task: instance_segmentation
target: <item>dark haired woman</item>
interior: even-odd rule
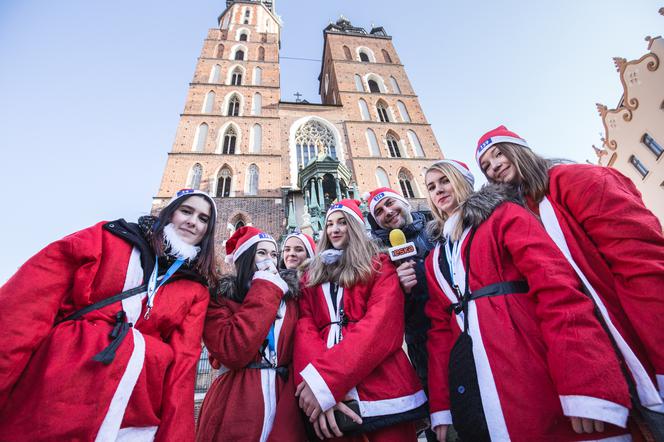
[[[664,239],[660,222],[643,204],[640,194],[631,181],[613,168],[578,164],[557,164],[536,154],[529,148],[528,143],[516,134],[501,126],[481,136],[475,157],[489,181],[507,183],[517,187],[524,196],[531,211],[539,216],[546,230],[572,266],[596,305],[633,378],[635,399],[643,406],[641,413],[654,433],[664,441],[664,325]]]
[[[193,401],[195,368],[201,348],[200,342],[208,299],[207,281],[214,281],[214,234],[216,211],[213,200],[202,192],[186,189],[179,192],[157,218],[144,216],[135,224],[120,220],[100,223],[52,243],[25,263],[0,290],[2,337],[0,345],[0,438],[13,441],[76,440],[188,441],[194,438]],[[112,297],[117,300],[107,305],[99,303]]]
[[[246,226],[237,230],[226,243],[226,261],[234,263],[237,274],[222,276],[208,310],[204,331],[204,342],[209,352],[213,367],[220,369],[221,374],[213,383],[206,395],[200,414],[197,431],[197,441],[305,441],[303,423],[298,410],[292,373],[293,337],[297,316],[298,279],[295,270],[277,271],[277,247],[274,238],[254,227]]]

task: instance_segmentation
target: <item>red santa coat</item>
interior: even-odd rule
[[[210,303],[204,330],[204,341],[212,359],[220,365],[224,373],[215,380],[206,395],[200,414],[197,431],[197,441],[291,441],[296,442],[306,440],[303,423],[296,400],[292,366],[294,329],[297,322],[297,304],[293,299],[281,300],[289,288],[282,279],[266,271],[255,272],[254,280],[243,302],[237,302],[223,297]],[[275,326],[276,358],[277,366],[288,366],[289,375],[286,381],[272,369],[244,368],[251,362],[265,362],[259,352],[272,324]]]
[[[124,436],[133,440],[192,441],[194,437],[193,413],[195,369],[201,348],[200,339],[209,296],[207,288],[193,280],[181,279],[165,285],[157,291],[150,319],[142,319],[146,299],[136,296],[89,313],[81,320],[68,321],[54,326],[54,322],[88,305],[142,284],[144,277],[139,249],[103,227],[103,222],[51,244],[25,263],[0,290],[0,322],[3,328],[3,337],[0,341],[0,438],[13,441],[70,440],[115,440]],[[114,360],[108,366],[91,359],[108,345],[115,315],[122,307],[127,313],[128,321],[135,323],[119,347]],[[125,221],[108,223],[112,229]]]
[[[596,303],[634,379],[638,396],[642,404],[655,411],[664,412],[664,328],[661,323],[664,316],[664,238],[659,221],[643,204],[640,194],[632,182],[614,169],[587,165],[559,165],[550,169],[549,193],[539,204],[529,201],[530,208],[540,216],[544,227],[575,270]]]
[[[349,394],[358,400],[363,418],[403,413],[418,408],[428,400],[402,347],[404,331],[403,305],[404,298],[394,266],[386,255],[381,254],[374,264],[381,267],[368,282],[350,287],[339,287],[337,301],[343,299],[343,309],[351,322],[340,331],[339,324],[329,324],[339,320],[337,306],[332,305],[329,283],[307,288],[305,275],[300,303],[300,312],[295,341],[295,370],[308,384],[325,412]],[[342,339],[335,346],[341,331]]]
[[[481,215],[486,219],[477,229],[471,248],[469,285],[471,291],[499,282],[526,280],[529,286],[527,293],[485,297],[468,302],[469,333],[473,340],[473,356],[476,364],[483,409],[492,440],[555,441],[594,440],[620,435],[616,440],[630,440],[623,428],[626,424],[630,402],[627,386],[608,338],[593,313],[593,304],[579,289],[575,275],[535,217],[516,204],[505,203]],[[447,266],[444,247],[439,243],[425,261],[430,298],[426,311],[432,322],[428,337],[431,425],[452,424],[449,399],[448,368],[450,352],[463,327],[462,314],[457,315],[448,308],[458,300],[441,271],[439,258]],[[566,415],[597,419],[611,423],[603,434],[576,435]],[[465,254],[469,228],[461,238],[461,253],[453,260],[454,280],[463,294],[465,286]],[[445,225],[455,222],[453,217]]]

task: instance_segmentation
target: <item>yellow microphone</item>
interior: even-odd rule
[[[406,238],[404,232],[399,229],[392,229],[389,235],[389,240],[392,247],[388,249],[388,253],[392,261],[399,261],[417,254],[417,250],[413,242],[406,242]]]

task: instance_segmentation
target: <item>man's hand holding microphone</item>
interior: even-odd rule
[[[389,256],[396,267],[397,272],[402,288],[405,293],[410,293],[412,288],[417,284],[417,278],[415,268],[415,261],[407,258],[417,255],[417,250],[413,242],[407,242],[405,235],[401,229],[393,229],[388,236],[392,247],[388,249]]]

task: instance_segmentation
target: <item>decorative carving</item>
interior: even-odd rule
[[[604,149],[603,149],[596,147],[593,143],[592,148],[593,148],[598,159],[601,159],[602,156],[604,156],[608,155],[608,152]]]
[[[596,107],[600,116],[600,117],[604,118],[604,117],[608,111],[608,110],[607,106],[600,103],[596,103]]]
[[[627,122],[631,121],[633,116],[632,113],[631,109],[630,109],[626,107],[623,109],[624,113],[622,115],[623,120]],[[636,101],[635,98],[634,101]]]
[[[619,72],[619,73],[623,70],[627,63],[627,59],[620,57],[613,57],[614,64],[616,68],[617,72]]]
[[[660,15],[664,16],[664,6],[662,9],[661,7],[658,11]]]
[[[637,98],[630,98],[627,93],[629,93],[625,76],[626,69],[630,66],[636,66],[647,60],[646,67],[650,72],[656,71],[659,67],[660,62],[658,56],[653,53],[648,53],[639,59],[623,63],[620,59],[614,58],[617,68],[619,65],[620,79],[624,89],[623,106],[632,111],[637,109],[639,105]],[[623,116],[626,122],[631,120],[631,111],[629,117]]]

